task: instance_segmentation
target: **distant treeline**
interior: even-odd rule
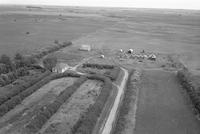
[[[73,43],[69,41],[65,42],[64,41],[61,45],[56,39],[55,42],[56,45],[55,45],[41,49],[39,50],[41,51],[38,51],[31,55],[31,57],[35,58],[39,58],[39,59],[45,56],[50,53],[57,51],[65,47],[73,45],[71,44]]]
[[[187,92],[193,105],[195,109],[195,112],[200,115],[200,85],[196,86],[195,85],[193,81],[192,80],[192,75],[188,70],[187,68],[183,68],[182,70],[178,71],[177,76],[180,82],[183,87]]]
[[[72,45],[72,42],[63,42],[61,45],[58,41],[54,41],[55,45],[49,47],[43,48],[36,52],[28,56],[24,56],[19,53],[16,53],[13,59],[12,59],[8,56],[5,54],[1,55],[0,60],[0,86],[4,86],[14,81],[19,77],[23,76],[28,75],[28,71],[29,67],[32,67],[39,68],[36,64],[38,60],[47,55],[54,52],[59,50],[65,47]]]

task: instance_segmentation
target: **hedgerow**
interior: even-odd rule
[[[83,68],[90,67],[91,68],[104,69],[113,69],[114,67],[114,65],[110,65],[98,64],[97,64],[86,63],[82,65]]]
[[[86,67],[90,68],[105,69],[110,69],[108,70],[103,74],[108,77],[113,81],[116,80],[118,76],[120,71],[120,67],[112,65],[97,64],[85,63],[87,64],[83,64],[82,67],[84,68],[88,68]]]
[[[8,67],[6,67],[8,66],[2,63],[0,63],[0,74],[4,73],[8,73],[9,71]]]
[[[65,42],[62,44],[57,44],[53,46],[42,49],[40,49],[42,50],[35,53],[37,54],[33,54],[32,57],[34,58],[38,58],[39,59],[50,53],[57,51],[60,49],[61,49],[68,46],[72,45],[72,42]]]
[[[50,104],[47,105],[41,108],[36,115],[35,118],[30,121],[29,124],[26,125],[26,129],[28,129],[30,133],[31,132],[36,133],[44,124],[56,111],[57,113],[57,111],[62,104],[76,91],[81,84],[87,80],[87,78],[86,77],[82,77],[78,79],[72,86],[68,87],[63,91],[59,94],[60,95],[56,97],[55,101]]]
[[[20,68],[12,72],[10,72],[6,74],[1,74],[0,77],[0,86],[4,86],[11,83],[17,79],[22,76],[29,75],[29,73],[28,68]]]
[[[96,123],[98,119],[108,98],[110,93],[113,88],[112,89],[112,84],[109,78],[108,78],[104,76],[96,75],[95,75],[87,77],[90,79],[95,79],[100,80],[104,82],[103,89],[102,87],[100,95],[97,98],[96,102],[92,105],[90,105],[90,106],[86,112],[79,118],[78,122],[73,126],[72,131],[73,134],[91,134]]]
[[[195,87],[192,83],[191,79],[191,75],[188,70],[189,69],[185,68],[183,69],[179,71],[178,70],[177,76],[180,82],[183,87],[187,92],[190,98],[193,105],[196,110],[197,113],[200,114],[200,96],[199,89],[195,89]]]
[[[45,72],[43,75],[33,81],[28,82],[30,83],[26,83],[23,85],[18,85],[9,92],[7,92],[4,94],[0,96],[0,116],[2,116],[7,112],[13,108],[18,104],[26,97],[34,92],[38,87],[42,86],[44,82],[45,82],[48,77],[47,78],[43,78],[49,75],[51,73],[49,72]],[[38,84],[35,84],[36,83]]]
[[[104,75],[108,77],[113,81],[115,81],[117,78],[120,72],[120,67],[116,66],[114,66],[113,69],[109,70],[104,73]]]
[[[0,96],[1,103],[0,108],[0,116],[2,116],[6,113],[12,109],[17,105],[21,103],[26,97],[30,95],[41,87],[46,84],[52,80],[53,80],[65,77],[80,77],[80,75],[78,74],[73,73],[65,72],[66,73],[54,74],[47,76],[47,75],[51,73],[47,73],[46,77],[40,77],[40,79],[37,83],[32,86],[29,86],[29,88],[19,88],[10,92],[5,96]]]
[[[6,101],[10,99],[14,96],[18,94],[28,88],[32,86],[36,83],[41,80],[45,77],[49,75],[51,73],[48,71],[44,73],[40,76],[35,79],[32,79],[31,81],[24,83],[23,83],[20,85],[16,85],[11,87],[11,90],[10,88],[8,93],[7,89],[8,90],[7,88],[1,88],[0,92],[4,93],[0,95],[0,105],[4,103]]]

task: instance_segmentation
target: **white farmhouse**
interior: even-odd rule
[[[63,73],[64,72],[68,69],[69,69],[69,68],[68,64],[64,63],[57,63],[57,65],[53,68],[53,72],[59,73]]]

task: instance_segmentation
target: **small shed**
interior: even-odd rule
[[[80,46],[79,50],[84,51],[91,51],[91,46],[89,45],[81,45],[81,48]]]
[[[150,57],[148,59],[155,61],[157,57],[155,56],[157,55],[152,54],[148,56]]]

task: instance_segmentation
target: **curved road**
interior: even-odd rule
[[[118,85],[120,86],[116,85],[118,89],[118,93],[115,99],[115,101],[111,109],[108,117],[104,126],[103,131],[102,129],[102,134],[110,134],[113,126],[113,122],[114,123],[117,112],[117,110],[119,106],[121,99],[122,95],[124,94],[124,90],[126,83],[126,82],[128,78],[128,71],[126,69],[122,68],[121,68],[124,72],[124,76],[122,80],[120,85]]]

